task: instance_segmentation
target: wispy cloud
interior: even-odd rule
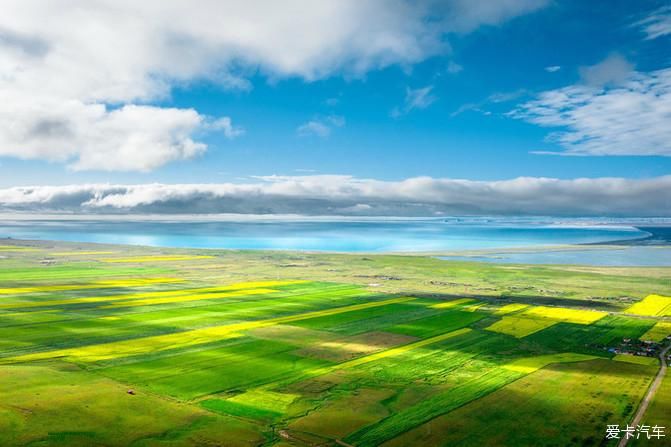
[[[0,190],[0,208],[4,211],[52,212],[197,214],[210,213],[393,216],[479,215],[627,216],[671,216],[671,176],[643,179],[603,178],[582,178],[569,180],[523,177],[501,181],[475,181],[421,177],[397,181],[384,181],[333,175],[312,175],[308,176],[278,176],[258,177],[254,183],[195,184],[89,185],[17,187]]]
[[[425,87],[416,89],[406,88],[406,92],[404,105],[400,107],[396,107],[389,113],[392,117],[396,118],[408,113],[416,109],[424,109],[428,107],[438,99],[432,92],[434,87],[433,84]]]
[[[493,113],[485,108],[485,107],[489,105],[504,103],[512,101],[529,94],[529,92],[525,89],[520,89],[508,92],[501,92],[493,93],[483,100],[478,102],[464,104],[449,115],[453,118],[465,112],[477,112],[487,116]]]
[[[463,70],[463,66],[453,61],[449,61],[449,62],[446,69],[449,74],[455,74],[459,73]]]
[[[644,155],[671,156],[671,81],[671,68],[646,73],[634,72],[616,85],[598,87],[580,84],[541,93],[537,98],[522,105],[508,115],[542,126],[562,129],[549,135],[548,139],[563,147],[562,155],[590,155],[594,156],[615,155]]]
[[[300,125],[296,130],[297,134],[302,137],[311,136],[316,136],[324,138],[330,136],[334,128],[345,126],[346,122],[344,117],[336,115],[332,115],[322,118],[315,118],[307,122]]]
[[[646,35],[646,40],[651,40],[671,34],[671,5],[667,5],[659,8],[643,19],[635,23],[634,26],[639,27]]]
[[[553,73],[558,71],[561,70],[561,66],[557,65],[552,65],[554,66],[549,66],[545,67],[545,71],[550,72],[548,73]]]

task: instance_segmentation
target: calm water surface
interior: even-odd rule
[[[522,253],[491,253],[481,256],[445,256],[440,258],[447,260],[462,260],[484,262],[530,264],[560,264],[610,266],[671,266],[671,247],[630,246],[625,248],[558,251],[545,251]]]
[[[445,222],[441,220],[405,221],[257,221],[246,222],[222,221],[175,222],[170,221],[46,220],[0,220],[0,237],[142,245],[173,247],[249,249],[277,249],[352,252],[437,251],[531,247],[566,244],[602,242],[615,240],[641,238],[648,234],[632,227],[573,227],[523,224],[462,224]]]

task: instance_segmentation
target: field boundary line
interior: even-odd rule
[[[222,339],[241,336],[240,332],[258,328],[319,317],[332,315],[410,301],[416,299],[412,297],[399,297],[391,299],[339,307],[256,321],[248,321],[217,326],[213,326],[197,329],[147,337],[142,337],[113,342],[88,345],[75,348],[68,348],[28,354],[1,359],[0,364],[49,359],[60,357],[72,357],[84,362],[91,362],[135,355],[206,343]]]

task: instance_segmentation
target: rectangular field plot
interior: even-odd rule
[[[430,306],[436,309],[446,309],[454,307],[477,304],[477,300],[469,298],[460,298],[462,299],[457,299],[443,302]]]
[[[530,306],[526,304],[516,303],[513,303],[502,306],[495,311],[495,314],[500,315],[505,315],[511,313],[520,311],[529,307]]]
[[[647,316],[667,316],[671,315],[671,297],[656,295],[648,295],[641,301],[631,306],[624,311],[628,313]]]
[[[297,355],[340,363],[359,357],[394,347],[398,345],[404,345],[412,343],[417,338],[407,335],[375,331],[352,336],[342,336],[309,344],[309,345],[295,352]]]
[[[569,350],[574,352],[597,353],[602,356],[605,347],[617,346],[624,338],[637,339],[655,325],[654,320],[615,315],[609,315],[591,325],[585,325],[570,323],[559,323],[542,331],[532,334],[524,339],[530,342],[537,343],[548,349],[559,351]]]
[[[534,318],[543,318],[555,321],[566,322],[578,324],[590,324],[599,320],[607,315],[605,312],[556,307],[537,306],[533,306],[523,312],[524,315]]]
[[[646,389],[655,371],[653,367],[602,360],[557,364],[539,370],[463,407],[427,422],[384,444],[385,447],[399,447],[415,445],[597,445],[602,441],[606,425],[614,418],[618,420],[628,420]],[[519,423],[511,423],[511,413],[514,418]]]
[[[656,323],[653,327],[640,337],[641,340],[648,340],[656,342],[660,342],[666,338],[666,337],[671,336],[671,321],[661,321]]]
[[[447,311],[440,314],[413,320],[389,327],[387,331],[419,337],[429,337],[440,333],[447,332],[467,326],[485,317],[485,314],[481,313],[462,311]]]
[[[292,422],[288,427],[289,432],[306,433],[328,439],[341,439],[360,428],[371,424],[389,415],[389,411],[382,402],[395,394],[392,390],[381,388],[361,388],[350,394],[334,400],[307,415]]]
[[[59,244],[34,252],[7,252],[0,275],[0,446],[96,445],[150,447],[214,446],[255,447],[458,445],[597,445],[605,423],[624,422],[631,414],[658,366],[619,357],[603,360],[624,338],[661,340],[670,332],[666,321],[622,312],[625,305],[609,296],[643,296],[651,277],[635,277],[608,296],[608,313],[587,310],[587,297],[607,293],[605,283],[616,282],[617,274],[550,270],[546,267],[503,266],[477,272],[475,263],[450,264],[427,257],[256,252],[218,251],[208,258],[185,251],[127,249]],[[654,401],[650,420],[666,419],[667,403]],[[554,431],[554,424],[576,432],[575,440]],[[572,275],[580,279],[580,287],[561,288]],[[531,434],[511,433],[510,427],[523,427]],[[482,295],[460,298],[465,289]],[[654,289],[668,295],[659,279]],[[54,264],[40,265],[41,258],[55,259]],[[542,289],[554,296],[539,296]]]
[[[259,386],[294,374],[299,375],[304,371],[327,365],[327,362],[297,356],[289,353],[295,347],[282,343],[252,340],[247,342],[215,348],[166,356],[153,360],[144,361],[140,360],[128,364],[101,370],[102,374],[123,382],[136,383],[155,392],[189,400],[199,396]]]
[[[100,280],[82,284],[43,285],[31,286],[21,286],[0,288],[0,295],[15,295],[20,294],[43,293],[82,290],[90,289],[121,288],[140,287],[160,284],[177,283],[185,281],[183,279],[171,277],[158,277],[156,278],[122,279],[114,280]]]
[[[504,316],[501,320],[493,324],[486,328],[487,330],[504,334],[511,335],[518,338],[525,337],[529,335],[543,330],[557,324],[557,322],[549,319],[524,317],[525,316]]]
[[[248,446],[262,441],[263,437],[253,424],[229,417],[213,414],[193,405],[188,405],[137,390],[132,395],[128,393],[128,387],[117,382],[65,364],[0,366],[0,445],[6,446],[39,445],[79,446],[98,445],[112,445],[125,446],[141,440],[149,440],[164,433],[172,433],[177,444],[188,445],[202,443],[216,445],[223,439],[230,439],[230,446]]]
[[[80,281],[86,278],[94,278],[122,276],[133,276],[137,277],[148,276],[168,276],[172,271],[168,269],[145,266],[132,268],[117,266],[92,266],[64,265],[57,265],[46,268],[37,268],[33,267],[23,268],[13,267],[0,269],[0,280],[4,283],[10,282],[15,283],[20,282],[43,283],[66,280],[75,280]]]
[[[561,322],[587,325],[595,322],[608,315],[604,312],[580,310],[576,309],[553,307],[539,306],[532,306],[521,312],[514,315],[506,315],[499,321],[486,328],[491,331],[511,335],[519,338],[524,337],[543,330]]]
[[[384,328],[396,322],[399,322],[410,317],[425,315],[432,312],[431,310],[419,305],[408,302],[400,302],[396,304],[391,304],[384,306],[367,308],[352,312],[320,316],[308,319],[304,319],[293,324],[301,327],[338,332],[346,334],[354,334]],[[404,301],[410,301],[409,298]]]
[[[514,371],[526,374],[529,374],[548,365],[556,363],[566,363],[583,361],[595,359],[597,357],[582,354],[572,353],[563,353],[561,354],[554,354],[537,356],[519,359],[503,365],[503,368]]]

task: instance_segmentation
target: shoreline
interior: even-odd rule
[[[615,241],[593,244],[569,244],[549,246],[501,248],[491,249],[473,249],[440,251],[388,252],[359,252],[280,249],[261,249],[182,247],[175,247],[111,243],[56,240],[0,238],[0,246],[13,246],[47,250],[59,247],[73,250],[73,255],[78,251],[96,250],[114,250],[118,252],[151,252],[155,254],[180,252],[186,254],[248,253],[257,255],[304,256],[326,256],[381,257],[389,256],[400,257],[435,258],[449,262],[464,262],[486,264],[569,266],[624,268],[657,268],[666,269],[671,268],[669,263],[651,264],[640,263],[604,264],[593,262],[537,262],[526,260],[503,262],[508,256],[553,253],[559,254],[563,253],[588,252],[597,254],[601,252],[624,251],[637,248],[650,249],[671,250],[671,244],[659,245],[639,242],[653,240],[654,235],[630,241],[635,243],[624,244]],[[0,249],[0,260],[8,258]],[[46,255],[45,261],[53,258]]]
[[[29,231],[25,234],[9,225],[0,241],[70,242],[76,244],[118,245],[159,249],[200,250],[232,250],[309,253],[326,254],[332,253],[347,254],[425,256],[477,256],[502,253],[524,253],[611,249],[638,246],[671,246],[671,226],[610,226],[614,228],[628,228],[615,234],[601,234],[602,241],[593,242],[567,241],[547,239],[547,241],[519,238],[507,238],[496,234],[498,225],[492,225],[494,233],[484,235],[470,243],[468,230],[457,230],[456,234],[446,239],[439,233],[447,230],[441,230],[425,239],[412,234],[407,240],[401,237],[398,244],[386,242],[384,238],[392,238],[389,228],[383,228],[381,244],[365,244],[358,240],[352,244],[313,244],[283,244],[281,239],[276,244],[274,240],[250,244],[239,243],[235,237],[245,235],[236,228],[231,229],[232,234],[227,236],[228,227],[222,228],[220,233],[204,231],[202,237],[196,228],[185,234],[194,240],[179,241],[178,233],[159,233],[158,239],[141,233],[124,233],[115,228],[97,228],[93,237],[87,237],[88,228],[68,230],[44,231]],[[253,233],[247,238],[290,237],[295,239],[321,237],[329,233],[302,233],[303,229],[299,227],[265,236]],[[347,230],[340,236],[346,239],[347,231],[356,235],[356,229]],[[405,220],[410,223],[417,223],[417,220]],[[0,232],[4,228],[0,219]],[[120,238],[111,237],[118,233]],[[485,236],[491,239],[481,239]]]
[[[607,245],[630,246],[671,246],[671,227],[667,226],[656,226],[652,227],[644,226],[635,226],[636,229],[649,233],[649,235],[641,238],[619,240],[597,243],[585,243],[579,245]]]

